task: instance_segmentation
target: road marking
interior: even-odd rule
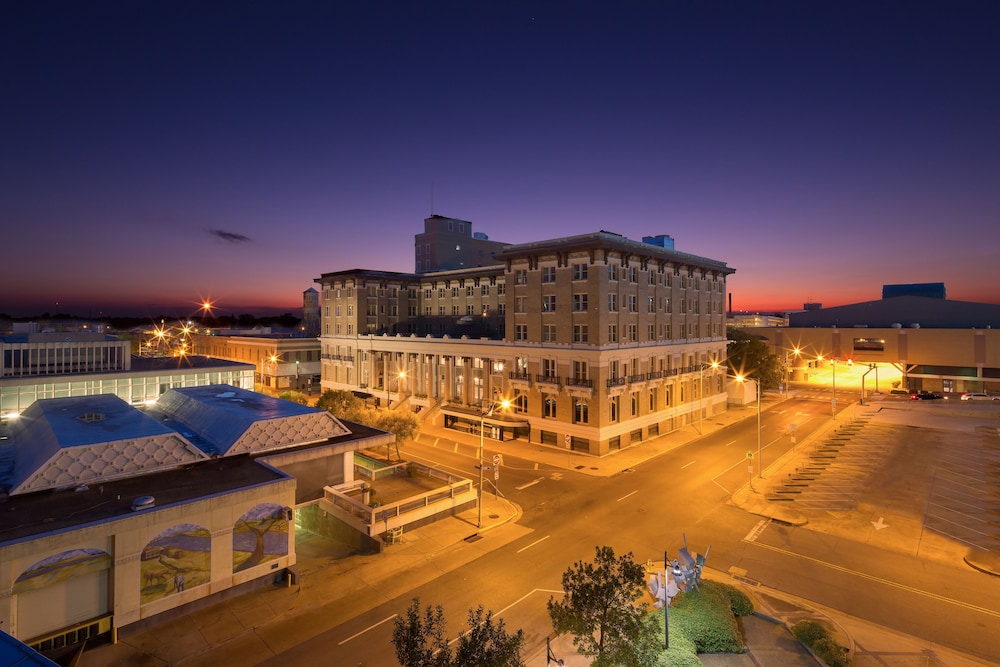
[[[756,546],[789,556],[805,560],[846,574],[853,575],[874,582],[883,584],[904,591],[924,596],[931,599],[995,617],[1000,618],[1000,611],[979,606],[957,600],[886,579],[837,565],[815,558],[796,553],[760,542],[752,542]]]
[[[338,645],[342,645],[377,627],[397,617],[399,614],[393,614],[385,619],[368,627],[353,635],[339,642]]]
[[[682,470],[692,465],[697,462],[694,460],[692,460],[692,461],[688,463],[681,467]]]
[[[520,553],[544,541],[550,537],[548,535],[518,550],[516,553]]]
[[[625,499],[639,492],[637,491],[639,490],[635,490],[627,494],[619,498],[618,498],[616,502],[620,502]]]
[[[542,477],[514,488],[517,490],[522,490],[537,484],[546,478]]]
[[[744,541],[751,542],[755,542],[760,535],[770,522],[770,519],[761,519],[751,530],[744,539]]]
[[[736,443],[738,441],[734,440],[730,442],[725,444],[726,447],[728,447],[731,445]]]

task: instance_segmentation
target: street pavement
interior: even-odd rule
[[[338,554],[336,544],[307,533],[298,533],[296,548],[301,578],[297,586],[269,586],[183,615],[132,635],[124,633],[118,643],[86,652],[78,667],[183,665],[221,667],[225,665],[282,664],[282,652],[346,621],[364,611],[407,592],[398,589],[398,572],[407,571],[407,580],[413,587],[472,561],[486,552],[521,537],[526,531],[517,526],[521,509],[503,498],[484,493],[484,528],[477,530],[477,509],[403,533],[401,543],[388,545],[381,554],[365,555]],[[755,603],[755,615],[742,619],[746,649],[742,654],[699,655],[706,667],[820,665],[791,635],[788,628],[801,619],[814,619],[831,628],[838,641],[852,651],[854,667],[967,667],[989,665],[974,658],[771,589],[756,582],[743,581],[739,573],[721,572],[706,566],[704,577],[732,584],[747,593]],[[736,408],[704,420],[699,431],[691,426],[600,458],[574,454],[558,448],[507,440],[502,447],[512,456],[596,476],[610,476],[755,414],[756,410]],[[731,502],[762,517],[794,524],[805,523],[805,517],[781,503],[766,502],[768,489],[759,480],[755,492],[746,487],[734,494]],[[478,437],[425,424],[417,441],[477,456]],[[587,665],[590,661],[577,653],[569,636],[552,637],[551,652],[568,666]],[[781,480],[798,462],[808,443],[772,463],[764,472],[765,480]],[[526,665],[545,665],[546,647],[543,642],[524,655]],[[867,407],[855,405],[837,415],[842,425]],[[839,425],[832,421],[810,439],[822,437]],[[765,397],[764,410],[780,403],[780,399]],[[975,564],[990,572],[989,562]],[[468,539],[478,534],[484,539]]]

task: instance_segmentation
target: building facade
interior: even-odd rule
[[[309,392],[319,388],[320,365],[320,345],[317,338],[311,337],[235,335],[231,336],[198,334],[193,336],[194,353],[208,357],[254,365],[254,385],[259,390],[283,391],[290,390]]]
[[[531,441],[597,455],[668,432],[725,409],[724,374],[710,365],[725,360],[725,318],[726,278],[735,271],[722,262],[603,232],[508,246],[494,255],[501,265],[426,274],[413,274],[358,270],[323,274],[317,281],[321,286],[322,388],[360,390],[398,402],[427,406],[436,417],[478,429],[480,409],[497,397],[509,398],[518,432]]]
[[[424,221],[425,228],[423,233],[415,235],[414,257],[416,274],[487,266],[500,263],[494,258],[507,244],[489,240],[488,236],[482,233],[472,233],[472,222],[436,215],[432,215]]]

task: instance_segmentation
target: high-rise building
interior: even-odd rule
[[[416,235],[414,248],[415,270],[417,274],[494,265],[499,263],[494,256],[507,244],[496,241],[491,241],[486,234],[472,231],[472,222],[435,215],[424,220],[424,232]]]
[[[511,415],[486,419],[491,437],[517,437],[597,455],[668,432],[725,409],[724,369],[711,366],[726,357],[725,278],[735,271],[723,262],[676,251],[667,244],[638,242],[610,232],[601,232],[505,246],[493,255],[496,265],[428,273],[347,270],[320,276],[322,388],[363,391],[396,403],[423,406],[430,417],[460,429],[478,430],[483,409],[499,396],[511,400]]]

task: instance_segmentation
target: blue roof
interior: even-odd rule
[[[58,664],[41,655],[26,645],[4,632],[0,630],[0,664],[18,667],[58,667]]]

